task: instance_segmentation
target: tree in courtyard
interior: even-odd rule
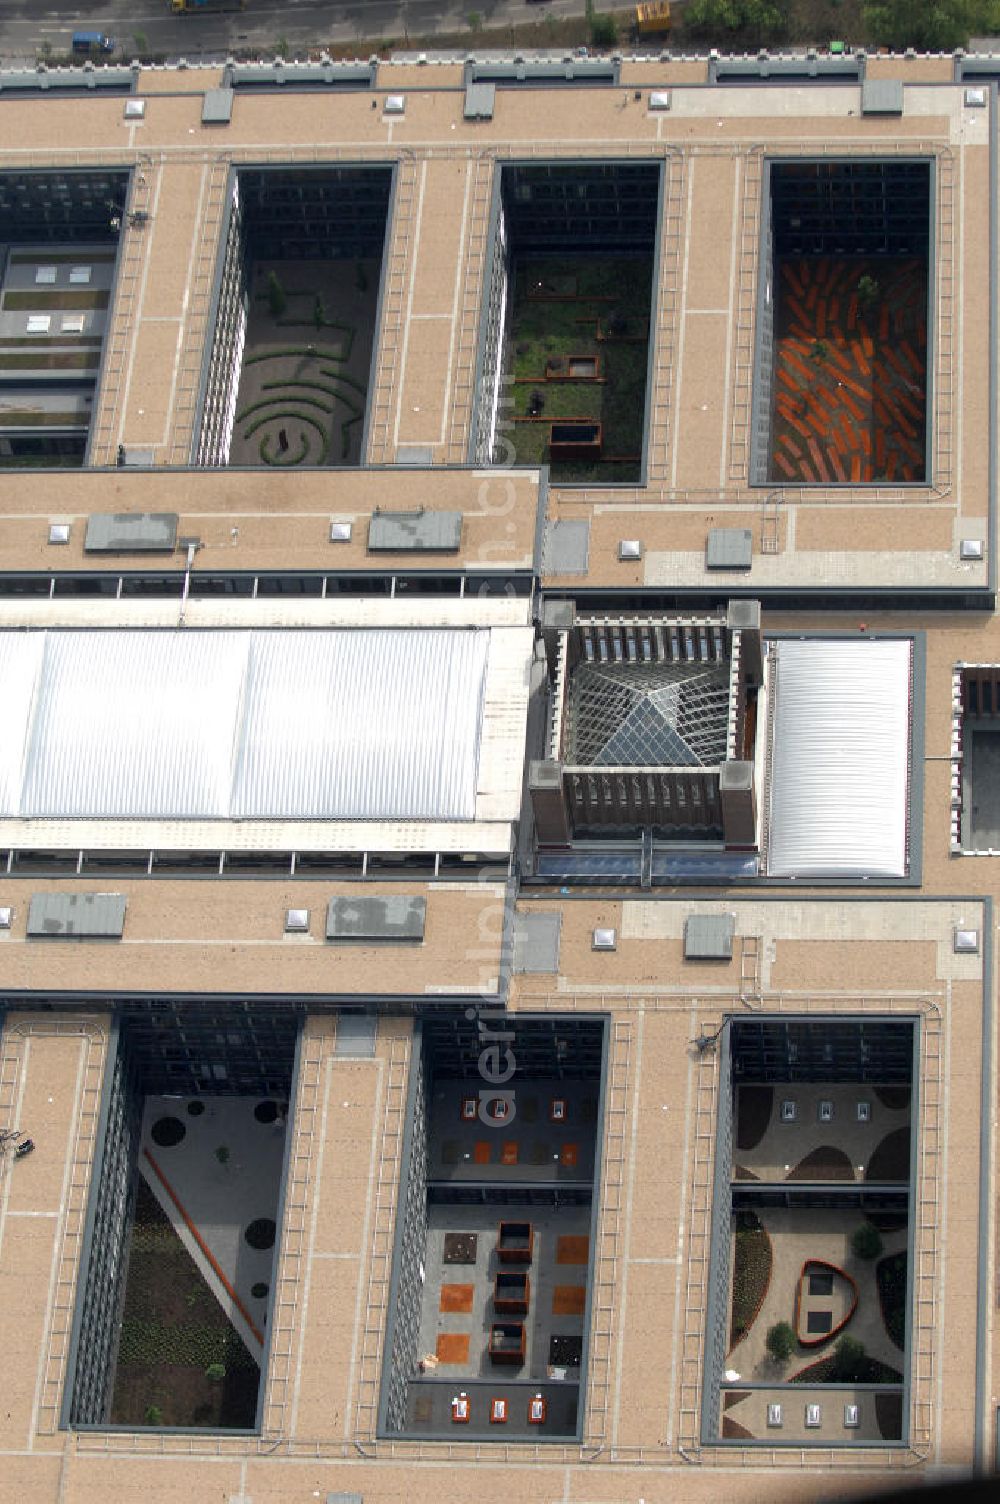
[[[860,1382],[863,1378],[863,1368],[866,1361],[865,1347],[857,1339],[845,1334],[837,1342],[834,1350],[832,1382],[847,1383]]]
[[[866,1260],[871,1260],[879,1257],[883,1250],[883,1241],[881,1235],[871,1222],[865,1222],[856,1229],[851,1238],[851,1244],[853,1251],[858,1258]]]
[[[782,1363],[787,1361],[795,1350],[796,1340],[793,1328],[787,1321],[780,1321],[769,1328],[766,1335],[766,1345],[768,1353],[775,1362]]]
[[[326,310],[324,301],[321,293],[317,293],[314,300],[313,317],[314,323],[317,330],[321,331],[326,321]]]
[[[276,319],[281,317],[287,309],[287,297],[282,284],[276,272],[272,269],[267,276],[267,296],[270,314]]]

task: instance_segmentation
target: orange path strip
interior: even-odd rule
[[[191,1219],[175,1191],[150,1153],[148,1149],[144,1149],[144,1155],[212,1269],[240,1312],[256,1339],[263,1345],[263,1337],[240,1298],[208,1247],[198,1229]]]

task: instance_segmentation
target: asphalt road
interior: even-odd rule
[[[583,16],[586,0],[551,0],[530,4],[525,0],[358,0],[354,3],[318,3],[314,0],[247,0],[244,12],[181,16],[171,15],[167,0],[102,0],[73,8],[40,6],[31,0],[0,0],[0,57],[7,66],[25,61],[34,63],[41,43],[48,42],[54,53],[68,52],[72,31],[82,28],[111,35],[131,53],[137,35],[144,39],[144,49],[172,57],[222,56],[236,48],[273,48],[280,37],[286,40],[292,54],[326,44],[367,43],[390,39],[404,47],[413,38],[433,33],[464,31],[473,40],[467,16],[477,14],[486,28],[548,17]],[[503,45],[502,34],[493,45]]]

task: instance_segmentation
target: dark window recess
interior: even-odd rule
[[[361,878],[363,870],[363,856],[359,853],[315,852],[305,852],[296,854],[296,874],[305,877],[316,877],[325,876],[355,878]]]
[[[121,594],[122,598],[147,597],[177,597],[183,592],[183,575],[166,576],[124,575],[121,579]]]
[[[323,593],[323,576],[284,575],[275,574],[257,576],[257,597],[289,596],[320,597]]]
[[[231,596],[240,597],[252,597],[254,592],[254,576],[218,575],[204,575],[192,574],[189,593],[193,597]]]
[[[433,877],[435,873],[435,860],[433,854],[384,854],[372,853],[368,855],[367,872],[369,877],[398,877],[402,878]]]
[[[291,863],[290,853],[255,852],[227,852],[224,857],[223,874],[274,875],[286,875],[290,873]]]
[[[154,853],[152,864],[152,875],[217,875],[219,871],[221,853],[217,852],[160,852]]]

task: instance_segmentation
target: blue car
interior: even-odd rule
[[[79,31],[72,34],[72,50],[74,54],[90,56],[98,54],[109,54],[115,50],[116,43],[114,38],[96,31]]]

